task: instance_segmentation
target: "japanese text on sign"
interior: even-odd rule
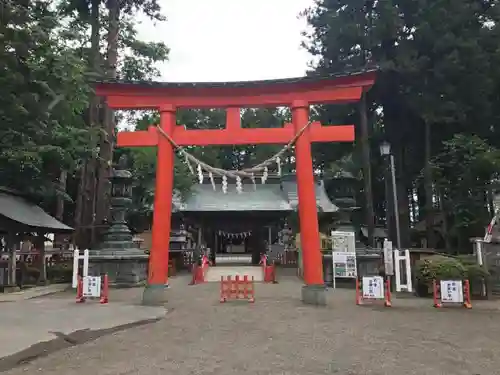
[[[333,261],[334,277],[345,278],[356,278],[357,276],[356,253],[335,251],[332,253]]]
[[[99,276],[85,276],[83,279],[83,297],[92,297],[99,298],[101,295],[101,277]]]
[[[362,291],[364,299],[384,299],[384,279],[380,276],[374,276],[370,277],[362,277]]]
[[[447,303],[463,303],[464,301],[462,280],[440,280],[441,297],[441,301]]]

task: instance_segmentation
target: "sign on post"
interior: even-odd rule
[[[77,290],[76,303],[84,303],[88,298],[93,299],[99,299],[99,304],[107,304],[109,300],[108,298],[109,292],[109,283],[107,273],[102,276],[85,276],[77,278]]]
[[[374,302],[382,300],[384,301],[384,307],[392,307],[390,287],[390,283],[388,279],[384,281],[384,278],[381,276],[371,276],[369,277],[362,277],[360,281],[360,279],[356,278],[356,305],[362,305],[365,300],[369,302]]]
[[[374,276],[370,277],[362,277],[362,291],[363,299],[385,299],[384,292],[384,282],[383,277],[379,276]]]
[[[90,298],[100,298],[101,294],[101,277],[99,276],[84,276],[83,279],[83,297],[85,298],[89,297]]]
[[[334,277],[347,278],[354,278],[357,276],[356,257],[356,253],[344,252],[338,252],[334,251],[333,253]]]
[[[394,266],[393,247],[392,242],[386,239],[384,240],[383,249],[384,260],[385,274],[389,276],[395,275],[394,274]]]
[[[445,303],[464,303],[462,280],[440,280],[441,296],[441,301]]]
[[[438,284],[437,280],[433,280],[433,291],[434,307],[440,308],[447,304],[461,305],[468,309],[472,308],[471,302],[470,287],[469,280],[461,281],[463,280],[440,280]]]
[[[331,231],[332,244],[332,248],[334,251],[355,253],[356,249],[355,240],[355,236],[354,232],[348,231]]]
[[[332,277],[333,281],[333,287],[336,288],[336,278],[357,278],[357,264],[356,259],[355,236],[354,232],[344,231],[331,231],[332,245],[332,261],[333,273]]]

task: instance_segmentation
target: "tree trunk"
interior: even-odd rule
[[[108,108],[104,103],[104,133],[100,140],[100,159],[97,192],[96,223],[101,224],[107,219],[109,219],[109,204],[111,187],[109,179],[112,167],[112,161],[114,145],[115,121],[113,109]],[[107,6],[109,13],[109,21],[107,41],[107,62],[106,77],[111,80],[116,79],[117,72],[118,54],[119,23],[120,15],[120,2],[117,0],[107,0]]]
[[[365,217],[368,233],[368,240],[369,246],[374,246],[374,231],[375,227],[374,216],[375,218],[373,203],[372,183],[371,174],[371,162],[370,151],[369,134],[367,112],[366,96],[364,93],[359,103],[360,119],[360,139],[362,156],[364,189],[365,201],[366,206]]]
[[[396,185],[398,205],[399,220],[401,247],[407,249],[410,245],[410,216],[408,190],[405,177],[403,172],[405,164],[405,155],[404,150],[401,146],[403,142],[398,142],[395,148],[396,180]]]
[[[63,221],[64,217],[64,199],[61,195],[57,197],[56,210],[55,216],[59,221]],[[67,175],[67,171],[63,170],[61,170],[59,180],[59,190],[64,193],[66,192]]]
[[[96,196],[96,174],[97,160],[93,154],[85,163],[83,168],[81,180],[79,186],[78,198],[75,212],[76,242],[77,246],[84,248],[90,247],[93,243],[95,239],[95,232],[94,228],[95,218]],[[100,65],[100,11],[99,13],[100,0],[92,0],[91,5],[91,16],[90,20],[91,26],[91,40],[90,61],[93,72],[99,74],[101,70]],[[90,100],[88,116],[88,124],[91,129],[90,146],[94,150],[97,145],[95,128],[99,126],[99,113],[100,99],[93,95]]]
[[[62,222],[64,221],[64,214],[65,202],[63,197],[60,195],[57,197],[55,217]],[[67,179],[67,171],[61,170],[59,178],[59,189],[61,193],[66,193]],[[54,239],[54,248],[62,246],[63,240],[66,236],[58,234],[55,234]]]
[[[75,231],[73,237],[73,242],[77,247],[81,247],[84,233],[83,229],[83,219],[84,201],[84,197],[86,181],[85,181],[87,174],[86,170],[87,168],[87,163],[81,166],[80,174],[76,204],[75,203],[74,223]]]
[[[431,129],[430,125],[427,120],[424,125],[425,129],[425,153],[424,176],[425,204],[425,216],[426,228],[427,248],[434,248],[435,244],[434,233],[434,223],[433,200],[433,191],[431,169]]]

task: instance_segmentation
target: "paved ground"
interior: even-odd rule
[[[0,304],[0,359],[26,350],[23,356],[18,356],[19,360],[26,356],[37,356],[40,347],[28,349],[34,345],[43,342],[47,342],[58,338],[70,342],[85,339],[90,334],[127,325],[164,318],[167,311],[162,307],[146,307],[118,302],[111,304],[101,305],[97,302],[91,302],[83,304],[75,304],[74,292],[67,292],[53,298],[49,297],[34,298],[27,300],[21,298],[16,302],[4,302]],[[49,349],[62,344],[58,342],[48,345]],[[0,361],[0,371],[6,366]]]
[[[6,374],[42,373],[48,375],[94,374],[98,375],[215,374],[220,375],[257,374],[360,374],[491,375],[500,373],[500,331],[498,302],[488,302],[474,305],[473,310],[457,309],[433,310],[430,300],[403,299],[395,301],[392,309],[370,306],[354,306],[353,290],[339,290],[330,293],[329,308],[317,308],[302,305],[299,300],[300,284],[293,279],[283,280],[277,285],[258,285],[256,304],[238,303],[219,304],[218,299],[218,284],[187,286],[188,278],[179,277],[172,281],[168,315],[159,322],[107,335],[81,345],[71,347],[10,370]],[[135,303],[140,297],[140,290],[128,291],[119,290],[110,295],[116,302],[130,297]],[[62,295],[51,299],[63,301],[66,297]],[[68,310],[68,320],[72,313]]]

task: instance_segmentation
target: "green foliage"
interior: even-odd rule
[[[88,134],[84,129],[81,113],[86,106],[90,90],[85,76],[86,66],[71,50],[66,47],[55,29],[58,21],[56,15],[50,10],[48,2],[40,1],[25,2],[6,1],[3,5],[0,26],[0,42],[3,47],[0,51],[0,61],[4,68],[0,72],[0,88],[3,93],[0,97],[0,178],[3,184],[32,194],[56,195],[55,179],[59,172],[59,167],[70,169],[76,166],[78,159],[90,152],[86,145]]]
[[[72,264],[68,263],[60,263],[47,268],[47,278],[50,282],[55,283],[67,283],[71,282],[73,275]]]
[[[482,235],[487,202],[478,197],[487,195],[487,179],[495,175],[490,169],[495,165],[496,152],[491,150],[462,164],[458,174],[440,167],[439,181],[426,181],[427,193],[432,192],[433,196],[426,197],[420,177],[422,170],[429,168],[424,151],[428,140],[430,157],[450,152],[450,141],[464,145],[471,140],[467,148],[456,145],[453,150],[455,159],[468,159],[475,146],[480,151],[483,146],[499,147],[497,124],[500,115],[498,101],[500,52],[498,46],[500,13],[497,1],[471,0],[398,0],[376,1],[354,0],[319,0],[303,14],[311,28],[305,35],[304,47],[314,56],[314,73],[326,74],[347,69],[360,69],[374,64],[380,67],[376,85],[367,95],[371,129],[368,140],[371,150],[370,165],[372,172],[377,221],[383,222],[387,208],[384,203],[383,164],[380,160],[378,148],[381,138],[391,143],[396,162],[397,183],[402,217],[417,222],[439,210],[448,212],[452,223],[451,236],[457,240],[458,232],[452,228],[467,228],[467,235]],[[344,156],[362,151],[360,147],[351,148],[345,145],[329,145],[316,149],[315,158],[322,161],[327,167]],[[326,106],[318,109],[318,116],[324,122],[358,122],[354,109]],[[450,195],[441,200],[438,186],[448,188],[442,193]],[[451,195],[452,190],[462,195],[457,203]],[[432,202],[430,212],[426,211],[425,201]],[[430,134],[425,134],[426,125],[431,129]],[[434,169],[433,178],[439,177]],[[470,166],[474,169],[464,173]],[[455,133],[461,134],[454,140]]]
[[[443,148],[440,153],[433,158],[431,166],[436,187],[440,192],[442,203],[446,213],[450,218],[449,230],[457,236],[461,233],[472,237],[474,230],[478,233],[489,220],[488,204],[485,190],[489,189],[492,181],[498,179],[500,171],[500,152],[475,135],[471,136],[463,134],[457,134],[448,141],[443,142]]]
[[[416,262],[415,276],[418,281],[429,285],[432,284],[432,280],[460,280],[466,277],[466,268],[458,259],[442,256],[431,256]]]
[[[468,279],[471,281],[489,277],[489,273],[486,268],[478,265],[470,260],[456,257],[450,257],[439,255],[426,257],[417,261],[414,273],[416,278],[420,284],[431,286],[434,279],[435,280],[461,280]]]

